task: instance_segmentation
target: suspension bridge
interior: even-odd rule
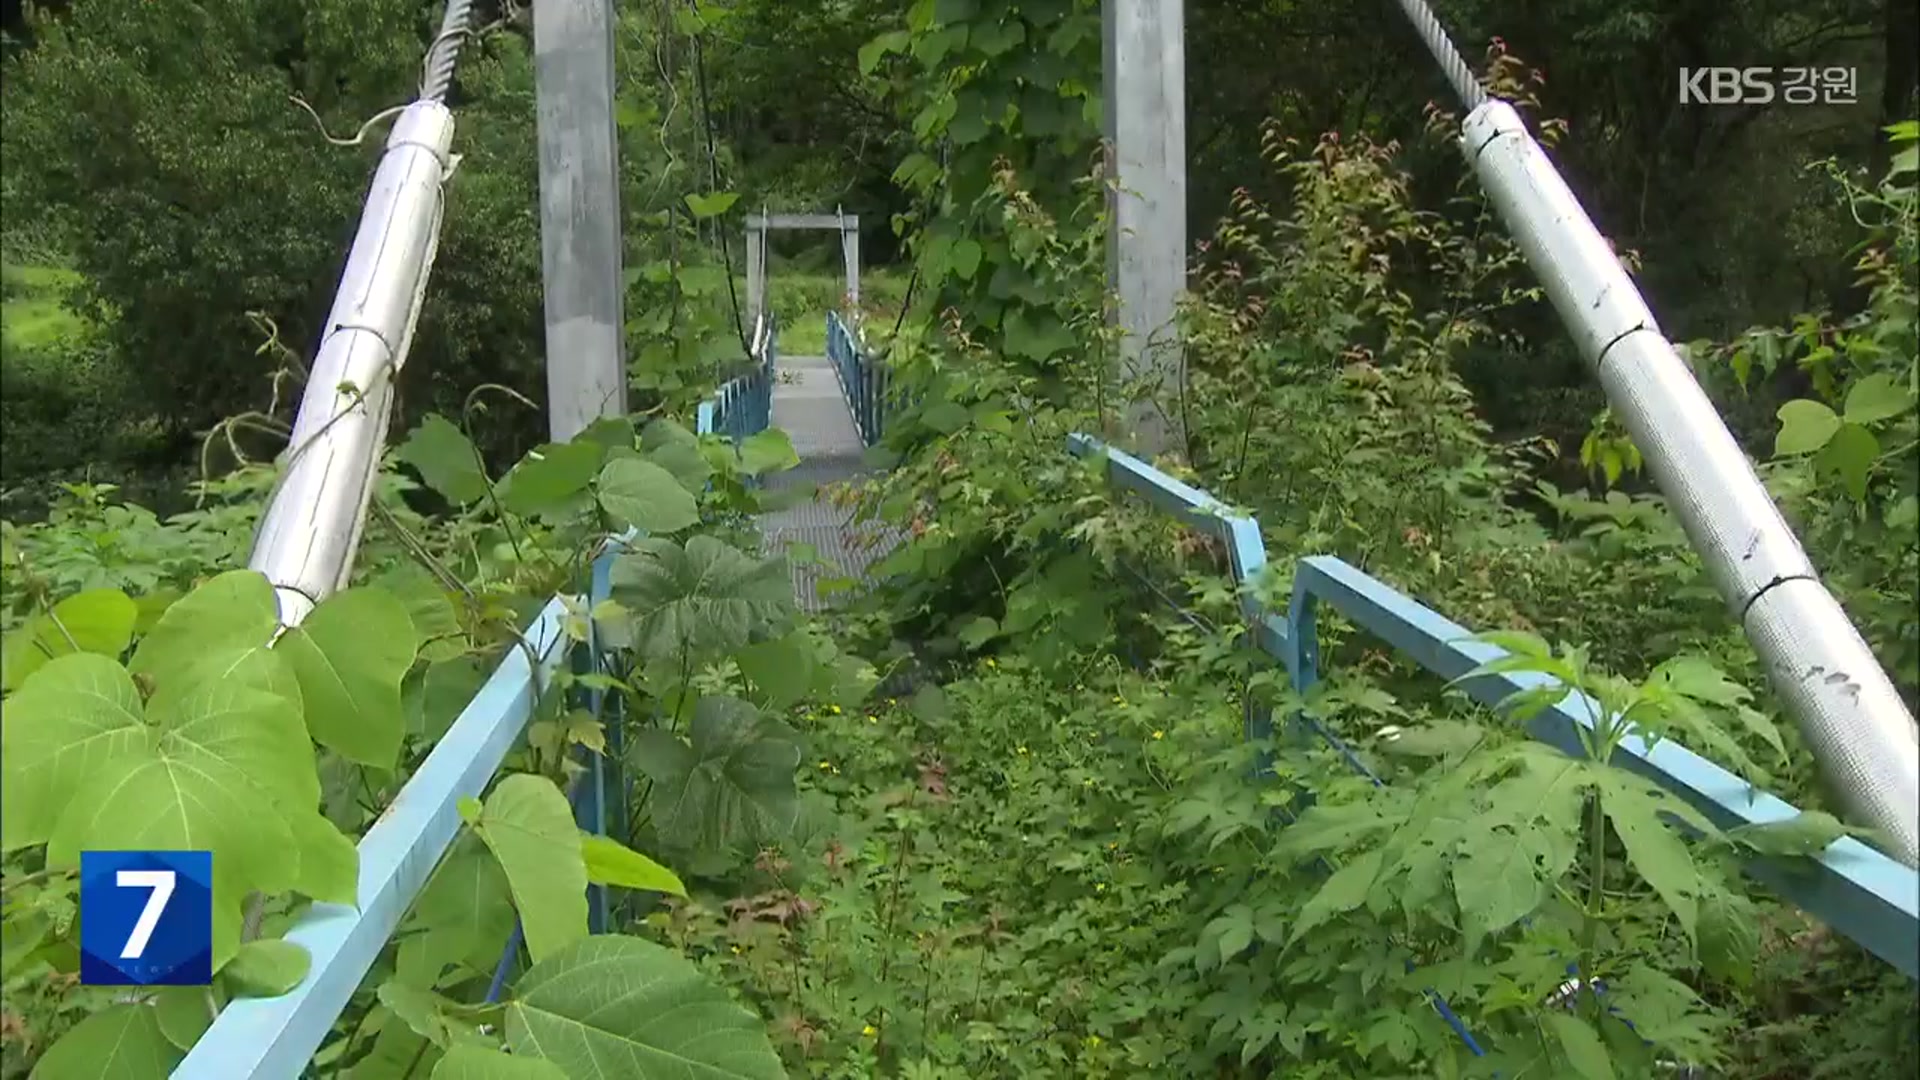
[[[1920,749],[1904,703],[1817,573],[1616,259],[1510,105],[1487,97],[1423,0],[1399,2],[1467,111],[1459,143],[1629,429],[1853,819],[1878,831],[1880,848],[1843,838],[1801,865],[1758,858],[1747,867],[1755,877],[1910,977],[1920,973],[1916,861]],[[428,282],[453,155],[455,118],[446,103],[471,5],[454,0],[428,54],[420,98],[398,115],[376,173],[295,424],[285,476],[264,518],[251,562],[278,590],[281,622],[291,627],[348,580],[387,431],[394,386]],[[571,651],[562,627],[567,597],[556,597],[524,630],[525,649],[511,649],[360,844],[357,904],[314,904],[285,936],[311,953],[309,974],[286,995],[231,1001],[172,1074],[184,1080],[289,1080],[302,1075],[460,829],[459,801],[483,794]],[[563,442],[600,417],[625,415],[621,254],[612,115],[611,5],[602,0],[541,0],[535,27],[550,430]],[[1111,244],[1128,373],[1170,373],[1167,333],[1185,262],[1182,34],[1178,0],[1110,0],[1105,11],[1108,133],[1116,166]],[[765,234],[782,227],[837,229],[843,241],[850,298],[859,296],[857,218],[760,214],[748,220],[750,370],[699,407],[699,432],[739,442],[771,425],[788,432],[803,464],[779,482],[805,488],[853,479],[906,400],[862,343],[855,310],[829,315],[826,356],[782,356],[765,276]],[[1296,561],[1289,606],[1269,611],[1243,589],[1240,603],[1255,642],[1302,691],[1321,678],[1315,612],[1331,610],[1440,677],[1454,680],[1503,654],[1461,625],[1336,558],[1309,553]],[[1237,585],[1253,581],[1270,562],[1258,523],[1150,464],[1159,432],[1142,416],[1137,455],[1076,435],[1059,452],[1103,461],[1110,484],[1220,542]],[[1620,759],[1723,827],[1783,821],[1798,811],[1673,741],[1626,740]],[[768,547],[807,544],[840,574],[859,578],[890,536],[863,535],[829,496],[799,499],[759,522]],[[622,811],[617,730],[591,762],[575,803],[580,826],[600,832]],[[1570,696],[1530,721],[1533,736],[1578,754],[1595,704]],[[1462,685],[1488,706],[1547,680],[1526,674],[1486,674]],[[612,540],[580,587],[591,601],[606,597]],[[821,608],[816,569],[795,571],[796,598],[809,611]],[[1476,1054],[1472,1022],[1433,1002]],[[491,996],[497,999],[516,944],[507,941]],[[606,930],[605,898],[596,889],[589,923]]]

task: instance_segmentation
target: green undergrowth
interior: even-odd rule
[[[1536,843],[1570,843],[1577,814],[1544,831],[1504,800],[1538,798],[1540,779],[1577,767],[1463,706],[1401,710],[1369,679],[1345,680],[1317,698],[1321,717],[1353,734],[1362,753],[1401,791],[1384,802],[1322,749],[1292,754],[1283,784],[1254,780],[1257,747],[1244,741],[1238,687],[1186,656],[1143,672],[1092,654],[1047,672],[1017,658],[985,659],[944,687],[857,710],[809,710],[803,788],[823,823],[760,855],[748,890],[681,903],[649,920],[657,933],[739,988],[765,1015],[793,1075],[824,1077],[1111,1076],[1366,1076],[1602,1075],[1578,1038],[1579,1012],[1543,1006],[1531,992],[1563,967],[1538,933],[1505,939],[1478,973],[1462,964],[1432,931],[1531,901],[1532,888],[1503,877],[1470,848],[1448,858],[1354,880],[1313,863],[1381,826],[1407,840],[1450,816],[1415,779],[1480,739],[1502,748],[1485,759],[1526,762],[1481,803],[1489,841],[1511,821]],[[1736,1031],[1730,1018],[1643,960],[1626,968],[1607,990],[1617,1011],[1665,1049],[1725,1047],[1710,1076],[1788,1076],[1854,1074],[1893,1077],[1913,1062],[1910,1040],[1888,1030],[1848,1047],[1860,1008],[1909,1023],[1895,978],[1808,941],[1806,920],[1768,904],[1726,927],[1747,934],[1768,1008],[1790,998],[1797,1016]],[[1425,994],[1439,990],[1496,1055],[1471,1060]],[[1853,985],[1848,1000],[1813,1004],[1789,989],[1818,968]],[[1614,1076],[1652,1075],[1653,1053],[1608,1035]],[[1319,790],[1324,808],[1287,827],[1280,815],[1300,782]],[[1634,916],[1623,909],[1607,918],[1606,950],[1633,957]],[[1655,797],[1613,775],[1619,797]],[[1354,813],[1386,809],[1377,826]]]
[[[1717,1076],[1776,1077],[1911,1068],[1912,985],[1761,890],[1739,870],[1754,855],[1810,856],[1844,833],[1799,736],[1618,423],[1602,412],[1578,454],[1580,491],[1545,482],[1573,448],[1496,437],[1462,370],[1527,353],[1544,298],[1489,206],[1464,186],[1442,209],[1419,204],[1399,146],[1339,132],[1302,143],[1273,125],[1261,143],[1270,174],[1240,190],[1198,257],[1184,309],[1181,391],[1116,377],[1105,318],[1105,200],[1080,151],[1098,137],[1086,98],[1099,72],[1095,5],[926,4],[864,50],[861,65],[897,90],[917,142],[895,178],[929,204],[909,244],[941,319],[895,345],[895,375],[919,400],[892,419],[884,450],[895,466],[861,504],[909,537],[875,571],[887,579],[855,637],[939,671],[990,656],[1027,681],[941,725],[917,712],[894,748],[889,769],[839,799],[895,842],[868,841],[864,920],[881,934],[914,910],[946,934],[978,933],[1005,896],[1020,927],[1073,926],[1021,953],[1002,979],[1034,988],[1000,1015],[953,987],[966,962],[929,962],[854,1012],[827,987],[847,960],[821,889],[783,902],[817,925],[788,933],[751,981],[789,1020],[788,1060],[824,1075],[896,1074],[991,1073],[1295,1076],[1647,1076],[1686,1066]],[[1872,294],[1866,307],[1687,351],[1713,393],[1779,399],[1775,426],[1746,433],[1764,474],[1904,693],[1915,689],[1911,617],[1888,606],[1915,588],[1913,169],[1909,150],[1873,190],[1839,178],[1863,231],[1855,269]],[[1522,695],[1497,716],[1458,701],[1329,611],[1319,617],[1325,683],[1302,699],[1251,652],[1219,545],[1128,507],[1063,449],[1069,431],[1125,440],[1158,428],[1158,465],[1258,517],[1270,564],[1251,589],[1273,611],[1285,610],[1295,558],[1332,553],[1493,639],[1511,653],[1499,669],[1553,675],[1562,689]],[[1629,726],[1680,742],[1806,809],[1780,828],[1719,831],[1671,795],[1605,762]],[[1128,917],[1153,929],[1137,953],[1125,928],[1071,923],[1107,842],[1188,892],[1164,922],[1137,902]],[[1236,739],[1242,709],[1303,709],[1345,739],[1388,783],[1377,789],[1308,748],[1278,748],[1276,777],[1255,783]],[[931,747],[948,777],[1017,772],[1019,758],[1047,753],[1027,794],[1005,781],[960,812],[899,825],[889,801]],[[1142,734],[1089,707],[1150,692],[1056,696],[1094,656],[1116,656],[1157,683],[1196,727],[1161,722]],[[1073,821],[1080,795],[1060,779],[1078,763],[1049,733],[1085,722],[1135,803],[1047,846],[1041,822]],[[1519,727],[1569,688],[1599,703],[1578,758],[1523,738]],[[1487,80],[1553,137],[1524,64],[1496,55]],[[1083,986],[1046,954],[1066,950],[1119,1004],[1075,1012],[1057,1003]],[[1444,996],[1490,1053],[1474,1058],[1439,1018],[1428,988]],[[909,880],[884,868],[930,850],[958,854]],[[981,874],[965,844],[984,827],[999,872]],[[1554,1003],[1571,965],[1602,988]],[[850,765],[825,753],[824,788],[849,783]],[[1157,615],[1171,595],[1200,621]],[[1023,812],[1006,830],[985,826],[1005,806]],[[1432,115],[1436,144],[1456,118]],[[1786,389],[1789,366],[1813,391]]]

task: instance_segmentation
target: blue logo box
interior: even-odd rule
[[[211,982],[212,860],[210,851],[82,851],[79,906],[82,984],[102,986],[160,986],[207,985]]]

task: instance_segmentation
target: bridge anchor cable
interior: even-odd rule
[[[1920,734],[1899,692],[1818,573],[1714,406],[1660,328],[1622,264],[1511,105],[1486,95],[1424,0],[1397,0],[1470,113],[1462,121],[1460,144],[1493,205],[1542,283],[1585,359],[1593,367],[1610,404],[1642,452],[1650,471],[1730,610],[1741,623],[1783,704],[1794,717],[1851,818],[1877,832],[1877,842],[1908,867],[1920,865]]]

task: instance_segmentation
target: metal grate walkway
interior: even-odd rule
[[[758,518],[766,552],[790,552],[795,600],[804,611],[817,612],[828,606],[833,594],[820,595],[819,582],[839,577],[862,581],[869,566],[892,547],[890,535],[872,526],[853,524],[854,508],[843,489],[868,471],[863,460],[864,448],[832,366],[825,356],[781,356],[777,362],[771,408],[771,424],[787,433],[802,462],[798,467],[767,479],[769,492],[793,492],[798,502]],[[795,545],[809,545],[819,559],[807,558],[805,550],[791,551]]]

